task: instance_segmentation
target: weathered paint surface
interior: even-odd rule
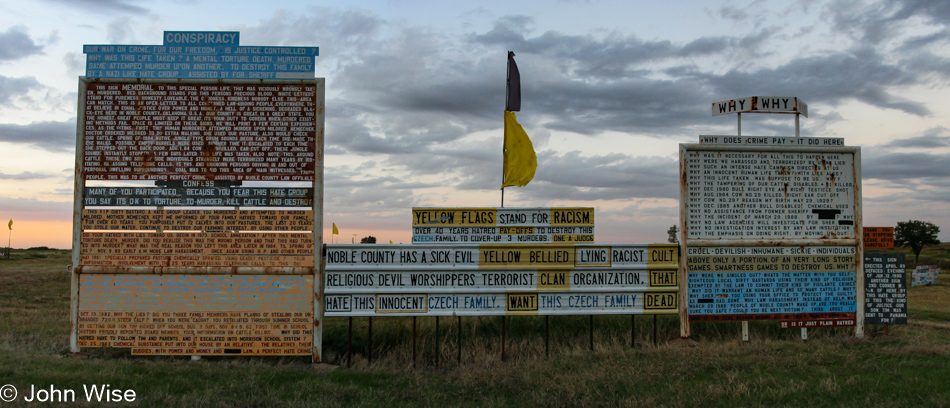
[[[83,274],[80,279],[78,342],[79,347],[112,347],[131,348],[134,354],[237,355],[310,355],[313,338],[312,276],[150,275],[123,275]]]
[[[124,231],[147,230],[182,231],[309,231],[313,229],[314,211],[305,210],[181,210],[82,210],[82,230],[113,230]]]
[[[865,318],[865,324],[907,324],[907,289],[906,260],[905,254],[875,254],[865,255],[864,267],[866,300],[864,304]]]
[[[324,80],[172,80],[80,78],[75,190],[70,349],[77,352],[82,347],[130,347],[134,354],[230,355],[311,355],[315,363],[322,360],[322,286],[320,270],[322,241]],[[85,210],[84,206],[228,206],[212,210]],[[156,187],[86,187],[87,180],[156,180]],[[310,186],[242,187],[242,181],[307,181]],[[234,209],[241,206],[306,207],[310,210],[253,211]],[[257,280],[282,283],[277,287],[259,286]],[[113,51],[96,48],[90,52],[99,56]],[[302,279],[304,284],[292,287],[289,282]],[[111,278],[105,288],[94,285]],[[146,281],[149,291],[138,291]],[[114,327],[91,327],[105,323]]]
[[[794,97],[770,96],[753,96],[748,97],[716,102],[712,102],[712,116],[716,116],[737,113],[794,113],[808,117],[808,108],[806,103],[798,98]]]
[[[681,229],[686,255],[680,264],[680,295],[687,299],[681,312],[681,335],[688,338],[690,321],[779,320],[789,322],[823,320],[822,325],[845,323],[850,320],[859,334],[863,333],[863,282],[861,246],[860,147],[827,147],[787,142],[742,143],[742,137],[732,141],[716,140],[722,144],[680,145]]]
[[[894,241],[894,227],[863,227],[863,244],[865,249],[893,249],[895,244]]]
[[[676,313],[679,305],[677,269],[679,259],[678,246],[669,244],[559,245],[522,245],[421,244],[417,245],[328,245],[326,259],[326,316],[423,315],[441,316],[460,315],[484,316],[493,315],[527,315],[650,314]]]
[[[83,170],[87,180],[216,180],[305,181],[313,180],[316,160],[316,86],[312,82],[295,84],[157,83],[132,81],[128,82],[90,82],[85,85]]]

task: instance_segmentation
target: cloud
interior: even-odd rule
[[[28,180],[46,179],[48,178],[57,177],[52,175],[24,171],[18,174],[7,174],[0,172],[0,179],[13,180],[21,181]]]
[[[118,12],[127,13],[142,14],[147,13],[149,9],[133,4],[140,2],[135,0],[46,0],[49,2],[75,7],[85,11],[94,10],[98,12],[109,12],[114,13]]]
[[[6,124],[0,124],[0,142],[7,142],[27,145],[52,152],[68,152],[75,149],[76,141],[76,124],[74,120],[59,122],[38,122],[26,125]]]
[[[128,44],[135,43],[135,29],[138,23],[134,19],[128,16],[122,16],[109,21],[106,28],[108,42],[114,44]]]
[[[82,53],[74,52],[69,52],[64,54],[62,61],[66,68],[67,73],[71,75],[80,75],[84,74],[85,70],[85,57]]]
[[[20,25],[9,27],[6,32],[0,33],[0,62],[5,61],[11,61],[24,58],[33,55],[43,54],[43,47],[39,45],[35,42],[27,35],[25,26]]]
[[[48,201],[31,198],[15,198],[0,196],[0,208],[3,208],[5,212],[13,214],[12,218],[15,220],[25,218],[32,220],[53,221],[69,221],[73,205],[72,201]]]
[[[938,126],[927,131],[922,136],[900,139],[896,139],[880,146],[886,148],[937,148],[950,146],[950,132],[946,127]]]
[[[930,178],[950,178],[950,164],[944,154],[893,152],[883,151],[870,147],[863,150],[862,176],[866,179],[875,179],[904,182],[912,180],[919,181],[924,181]]]
[[[29,99],[28,95],[31,91],[44,89],[46,88],[33,77],[29,77],[13,78],[0,75],[0,106],[5,106],[12,107],[17,101],[21,101],[25,99]]]
[[[691,74],[695,79],[714,88],[720,95],[750,95],[756,90],[767,89],[778,95],[808,95],[808,103],[813,104],[819,102],[836,106],[854,100],[885,109],[896,109],[915,116],[927,116],[931,113],[924,103],[906,100],[888,91],[893,88],[928,83],[928,78],[903,67],[885,62],[884,57],[875,50],[868,48],[862,48],[830,54],[796,59],[775,68],[765,68],[753,71],[743,71],[733,69],[722,75],[697,72]]]
[[[756,55],[759,45],[769,38],[768,32],[755,33],[745,37],[701,37],[691,42],[681,45],[666,40],[644,41],[633,35],[626,35],[617,31],[611,32],[603,38],[597,38],[591,35],[569,35],[550,30],[536,37],[528,38],[533,19],[522,16],[509,16],[498,20],[490,31],[483,34],[473,34],[468,37],[470,42],[496,49],[501,48],[513,50],[517,53],[544,55],[556,59],[566,74],[585,80],[609,80],[631,77],[640,77],[645,73],[640,69],[646,64],[654,64],[667,60],[700,57],[731,52],[738,52],[744,55]]]

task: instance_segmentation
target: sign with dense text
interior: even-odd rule
[[[594,208],[563,208],[413,208],[413,243],[532,243],[594,243]]]
[[[83,347],[104,347],[131,348],[134,355],[164,354],[177,355],[310,355],[313,338],[313,276],[295,276],[173,275],[97,274],[82,276],[79,290],[78,346]]]
[[[311,355],[315,363],[322,360],[322,303],[313,301],[321,298],[323,167],[325,81],[312,73],[317,47],[260,47],[240,45],[238,32],[166,31],[161,45],[86,45],[87,75],[79,78],[71,295],[70,351],[78,352],[82,346],[130,348],[133,354],[212,355]]]
[[[313,181],[316,158],[317,109],[316,86],[313,82],[295,81],[270,84],[263,83],[103,82],[85,80],[80,83],[83,96],[83,166],[86,180],[234,180],[257,181]]]
[[[421,315],[588,314],[638,314],[677,313],[679,284],[676,274],[679,246],[667,244],[573,245],[415,244],[411,245],[327,245],[326,289],[326,316],[369,316],[385,314]]]
[[[255,46],[241,46],[239,32],[220,31],[216,32],[189,32],[165,31],[162,45],[85,45],[83,51],[86,55],[86,76],[97,78],[152,78],[213,79],[314,79],[314,57],[319,54],[319,47]]]
[[[894,227],[863,227],[863,244],[865,249],[893,249],[895,245],[894,236]]]
[[[865,287],[865,324],[907,324],[907,295],[905,254],[871,254],[864,257]]]
[[[84,204],[88,206],[216,206],[295,207],[311,207],[313,203],[313,188],[261,187],[202,186],[190,187],[117,187],[85,187]],[[193,181],[190,183],[211,183],[207,182]]]
[[[721,151],[696,151],[685,156],[687,195],[686,231],[688,239],[795,239],[856,238],[854,206],[856,197],[854,174],[854,155],[841,153],[764,151],[760,152],[719,150]]]
[[[778,320],[785,327],[815,327],[856,326],[863,309],[861,294],[863,275],[859,270],[862,251],[855,244],[860,226],[860,149],[845,146],[834,139],[711,136],[700,144],[681,144],[681,223],[685,240],[686,261],[682,266],[682,297],[686,298],[682,335],[688,335],[688,322],[717,321]],[[749,107],[740,101],[736,105]]]

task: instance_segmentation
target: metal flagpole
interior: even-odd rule
[[[507,167],[507,157],[505,154],[505,147],[507,140],[507,126],[505,126],[503,121],[504,134],[502,150],[503,156],[503,168],[502,181],[503,185],[501,189],[501,202],[500,207],[504,207],[504,195],[505,171]],[[511,52],[510,49],[506,55],[506,99],[505,97],[506,111],[509,96],[510,80],[510,69],[509,56]]]

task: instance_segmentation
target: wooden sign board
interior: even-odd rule
[[[893,249],[895,245],[894,227],[863,227],[863,243],[865,249]]]
[[[79,293],[78,346],[131,348],[134,355],[166,354],[173,355],[311,355],[313,340],[313,278],[309,276],[275,276],[267,275],[245,276],[221,275],[81,275]]]
[[[325,295],[327,316],[370,316],[385,315],[430,316],[657,314],[676,314],[679,304],[677,269],[679,260],[678,246],[674,244],[625,244],[603,245],[586,244],[510,245],[485,244],[343,245],[327,245]]]
[[[864,307],[866,324],[907,324],[907,283],[905,254],[869,254],[864,257],[865,289],[866,294]]]
[[[243,180],[266,181],[311,181],[315,175],[317,122],[318,101],[316,84],[194,83],[83,82],[84,109],[83,169],[87,180]]]
[[[82,210],[82,230],[111,230],[138,231],[153,230],[178,231],[313,231],[314,211],[279,210],[267,211],[241,210]]]

